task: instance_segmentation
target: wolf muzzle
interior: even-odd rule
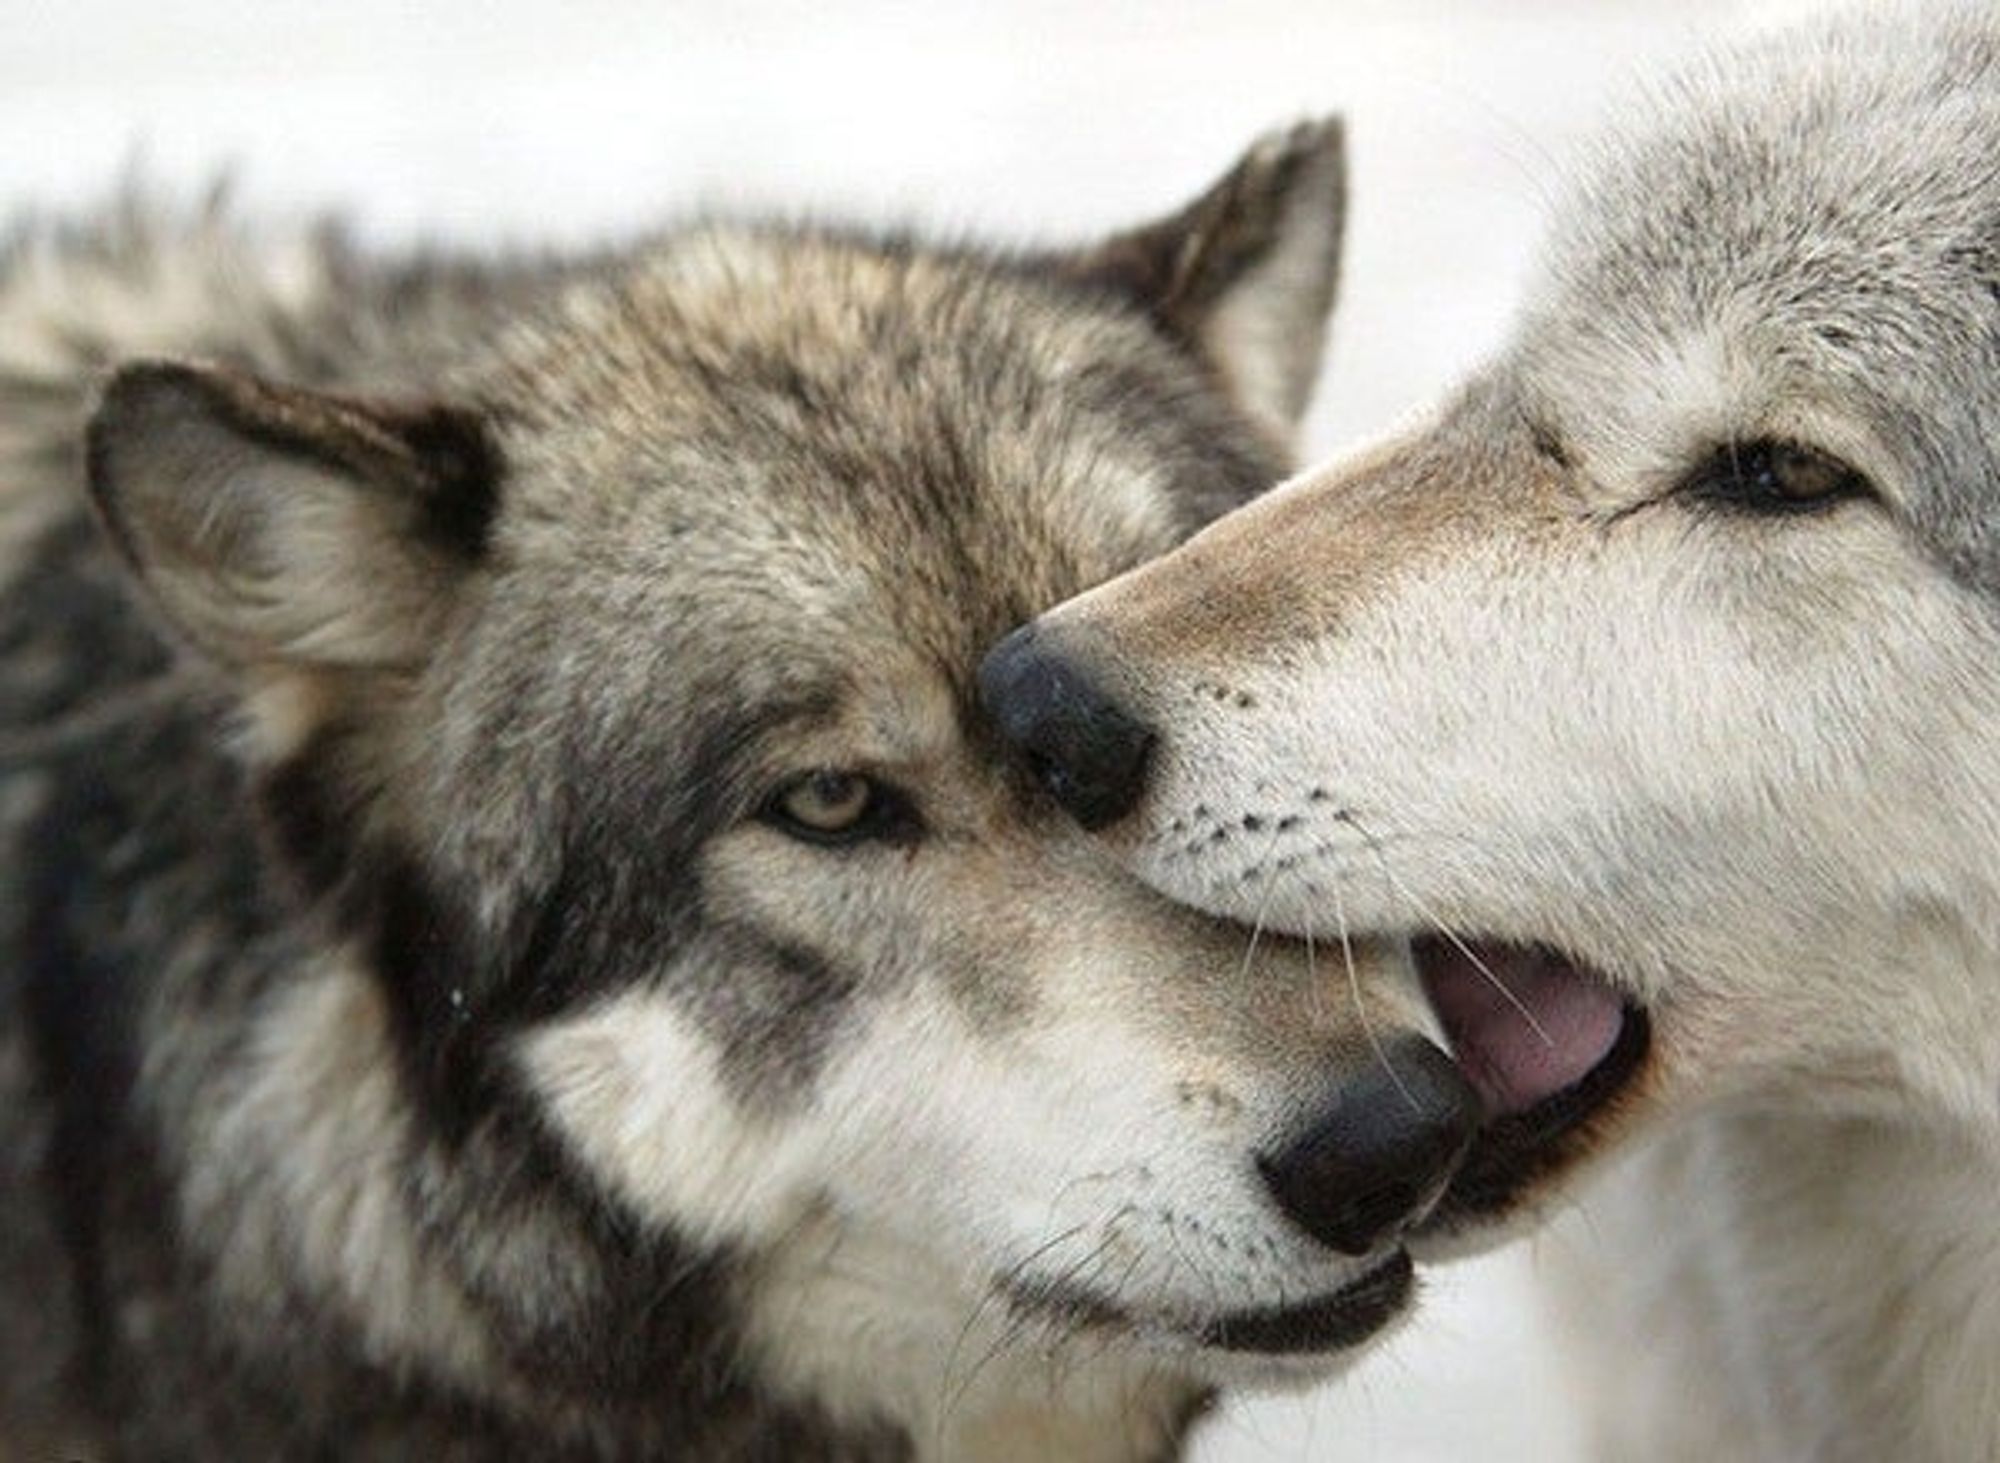
[[[1256,1162],[1264,1184],[1281,1211],[1316,1241],[1341,1253],[1364,1255],[1425,1217],[1472,1143],[1483,1114],[1481,1097],[1443,1051],[1414,1036],[1384,1051],[1380,1062],[1340,1082],[1301,1128]],[[1085,649],[1038,625],[1017,629],[989,654],[980,671],[981,698],[1000,731],[1061,806],[1087,830],[1102,830],[1132,812],[1143,791],[1158,735],[1093,669]]]

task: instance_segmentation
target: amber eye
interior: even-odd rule
[[[781,796],[778,806],[783,815],[799,825],[818,833],[836,833],[852,828],[866,816],[872,799],[872,785],[859,775],[834,771],[821,771],[810,775],[795,784]]]
[[[860,773],[825,768],[801,776],[781,787],[766,808],[765,818],[790,835],[812,842],[838,844],[885,836],[910,829],[915,819],[907,799],[894,790]]]
[[[1824,509],[1844,499],[1868,496],[1872,490],[1864,475],[1841,460],[1808,447],[1781,441],[1756,441],[1723,447],[1687,481],[1686,490],[1715,504],[1765,514],[1794,513]]]

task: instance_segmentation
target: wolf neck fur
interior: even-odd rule
[[[1819,1066],[1696,1110],[1606,1176],[1585,1199],[1582,1224],[1564,1239],[1586,1277],[1614,1265],[1622,1276],[1572,1300],[1581,1316],[1611,1305],[1622,1345],[1596,1335],[1574,1358],[1594,1379],[1602,1456],[1988,1459],[2000,1457],[1993,1358],[2000,1353],[2000,1232],[1991,1207],[2000,1179],[2000,891],[1963,876],[1964,900],[1914,900],[1857,922],[1849,940],[1823,944],[1817,957],[1883,964],[1860,975],[1898,1007],[1883,1014],[1881,1041],[1839,1063],[1852,1080],[1834,1085]],[[1656,1251],[1635,1268],[1607,1252],[1595,1225],[1608,1220],[1604,1232],[1645,1233]],[[1938,836],[1960,850],[1981,845],[1963,826],[1942,826]],[[1664,1225],[1657,1207],[1663,1192],[1691,1199]]]
[[[2000,1272],[2000,1234],[1990,1218],[2000,1167],[1989,1145],[1958,1132],[1870,1118],[1824,1117],[1732,1106],[1684,1124],[1606,1177],[1560,1242],[1577,1267],[1555,1269],[1570,1284],[1564,1307],[1592,1321],[1573,1357],[1599,1398],[1597,1446],[1604,1457],[1881,1459],[1995,1457],[1992,1357],[2000,1353],[2000,1312],[1992,1277]],[[1642,1267],[1621,1264],[1595,1227],[1608,1219],[1614,1232],[1643,1224],[1655,1248]],[[1703,1196],[1663,1226],[1655,1208],[1661,1191]],[[1622,1272],[1611,1286],[1596,1279],[1608,1265]],[[1598,1330],[1601,1319],[1614,1323],[1618,1344]]]

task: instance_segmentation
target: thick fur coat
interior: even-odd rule
[[[28,228],[0,260],[0,1440],[19,1458],[1139,1458],[1168,1456],[1216,1382],[1323,1374],[1411,1296],[1394,1216],[1342,1254],[1283,1209],[1258,1169],[1392,1033],[1426,1025],[1394,950],[1366,951],[1354,999],[1334,999],[1312,948],[1244,937],[1145,891],[1066,823],[982,722],[969,685],[981,649],[1032,611],[1157,553],[1277,477],[1316,365],[1335,281],[1343,190],[1338,128],[1315,124],[1268,140],[1186,210],[1088,249],[1009,255],[824,229],[701,225],[583,259],[372,258],[337,240],[131,211],[75,228]]]

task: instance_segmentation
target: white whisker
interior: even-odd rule
[[[1377,1060],[1413,1111],[1421,1111],[1421,1105],[1403,1081],[1390,1060],[1366,1012],[1353,952],[1350,930],[1345,914],[1343,901],[1337,883],[1327,886],[1334,902],[1338,930],[1347,979],[1356,1014],[1365,1037]],[[1312,944],[1308,934],[1308,961],[1312,958]]]
[[[1396,877],[1371,834],[1349,812],[1337,815],[1359,833],[1375,855],[1385,881],[1399,897],[1407,902],[1459,952],[1499,993],[1545,1046],[1553,1048],[1557,1043],[1527,1006],[1467,943]]]
[[[1268,911],[1271,898],[1277,881],[1267,877],[1264,882],[1264,888],[1254,919],[1239,980],[1248,977]],[[1261,862],[1268,860],[1277,843],[1278,830],[1274,828],[1266,846]]]

